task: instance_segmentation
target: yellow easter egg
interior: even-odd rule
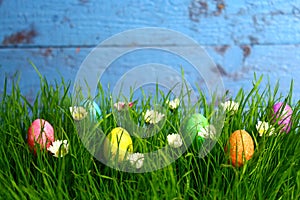
[[[133,145],[132,140],[130,135],[125,129],[120,127],[116,127],[108,134],[104,142],[103,150],[104,154],[104,156],[107,161],[111,160],[115,161],[117,155],[118,157],[118,162],[122,162],[124,160],[125,156],[129,154],[131,152],[133,152]]]

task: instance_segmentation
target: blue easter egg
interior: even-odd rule
[[[99,105],[94,101],[89,100],[85,100],[81,102],[81,105],[85,108],[86,108],[89,113],[90,113],[90,117],[92,120],[96,120],[100,118],[101,114],[101,111]]]

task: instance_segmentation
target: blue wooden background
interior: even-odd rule
[[[128,0],[121,1],[71,0],[54,0],[50,1],[36,0],[29,1],[21,0],[0,0],[0,91],[3,90],[4,76],[12,78],[17,70],[21,75],[20,87],[29,100],[36,94],[39,84],[39,78],[28,61],[29,58],[38,68],[41,73],[50,81],[58,79],[62,76],[67,80],[75,81],[76,73],[84,59],[96,45],[113,35],[129,29],[147,27],[161,27],[178,31],[192,38],[204,47],[220,69],[225,86],[233,95],[241,86],[248,90],[251,86],[254,72],[265,75],[265,81],[268,76],[272,84],[280,80],[280,92],[287,93],[290,82],[294,78],[294,100],[298,100],[300,96],[300,74],[299,70],[300,56],[300,0],[294,0],[262,0],[258,1],[246,0]],[[114,80],[113,73],[110,80]]]

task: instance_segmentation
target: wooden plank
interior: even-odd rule
[[[264,85],[268,79],[273,86],[278,79],[280,82],[280,91],[285,95],[288,91],[290,82],[293,78],[295,82],[295,92],[294,96],[295,100],[300,99],[300,91],[296,88],[300,88],[300,72],[298,69],[298,63],[300,63],[300,45],[280,45],[274,46],[264,45],[256,45],[252,46],[206,46],[205,48],[209,54],[218,66],[221,71],[223,81],[226,89],[230,91],[232,95],[235,95],[238,89],[242,87],[246,90],[250,90],[255,72],[258,75],[264,75]],[[27,49],[0,49],[0,93],[3,89],[4,77],[8,76],[10,87],[13,74],[17,71],[21,72],[20,86],[24,94],[31,100],[39,89],[39,80],[38,76],[28,61],[29,58],[38,68],[41,73],[46,76],[50,83],[54,83],[54,80],[60,80],[61,76],[67,81],[74,81],[78,70],[81,64],[91,50],[91,48],[31,48]],[[187,64],[185,60],[174,59],[166,54],[161,57],[161,52],[153,53],[149,52],[128,55],[124,55],[113,63],[104,75],[103,84],[112,84],[117,82],[125,71],[139,65],[154,62],[171,66],[178,70],[183,65],[188,80],[193,85],[196,80],[193,75],[193,68]],[[112,50],[107,47],[108,54]]]
[[[111,36],[120,32],[130,29],[150,26],[167,28],[181,32],[191,37],[203,45],[244,44],[274,44],[279,45],[300,43],[300,0],[286,1],[281,0],[275,1],[235,1],[231,0],[223,1],[206,1],[207,8],[196,0],[141,1],[107,1],[103,2],[95,1],[75,1],[71,0],[61,1],[45,1],[37,0],[32,3],[19,0],[13,1],[4,0],[0,7],[1,24],[0,29],[0,35],[1,47],[13,46],[17,45],[23,47],[46,47],[51,46],[60,47],[94,46]],[[224,3],[222,9],[217,7]]]

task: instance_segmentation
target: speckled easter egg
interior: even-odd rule
[[[273,105],[273,112],[274,122],[277,122],[278,124],[283,126],[281,130],[287,133],[289,132],[292,124],[291,123],[291,118],[293,111],[291,107],[287,104],[282,103],[284,102],[280,102]]]
[[[46,148],[44,147],[48,148],[54,140],[54,130],[51,124],[47,121],[43,119],[37,119],[35,120],[34,120],[28,130],[27,142],[31,149],[34,149],[35,152],[36,148],[35,150],[35,145],[36,143],[40,144],[41,149]]]
[[[104,141],[104,143],[103,150],[106,161],[111,160],[115,161],[115,158],[118,154],[118,159],[117,157],[118,162],[122,162],[127,154],[131,152],[133,152],[133,145],[131,137],[129,133],[124,129],[120,127],[116,127],[109,133]]]
[[[188,120],[185,127],[185,130],[187,133],[196,134],[196,136],[199,141],[203,141],[205,138],[204,136],[198,135],[205,127],[209,126],[209,123],[207,119],[203,115],[199,113],[196,113],[192,115]]]
[[[240,166],[244,165],[245,162],[251,159],[254,153],[254,142],[251,136],[244,130],[235,130],[231,135],[229,139],[229,152],[232,165],[240,167]],[[225,147],[226,151],[228,151],[228,147]]]
[[[101,115],[101,111],[99,106],[95,101],[87,100],[86,100],[81,103],[81,105],[90,113],[90,117],[92,120],[96,120],[99,119],[100,115]]]

